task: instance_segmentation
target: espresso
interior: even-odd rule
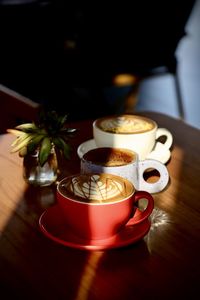
[[[63,180],[58,186],[58,190],[63,196],[71,199],[77,201],[89,203],[97,203],[112,202],[119,201],[130,196],[134,192],[134,188],[132,184],[127,180],[121,177],[115,175],[109,174],[105,174],[80,174],[69,177]]]
[[[96,126],[102,130],[108,132],[112,133],[127,134],[140,133],[149,131],[153,129],[156,125],[154,121],[147,118],[134,115],[127,115],[123,114],[125,115],[116,116],[101,118],[96,121]]]
[[[109,167],[117,166],[121,166],[129,164],[136,160],[136,156],[134,152],[130,150],[126,149],[115,148],[108,147],[104,147],[100,148],[92,149],[83,155],[83,160],[84,160],[93,164],[98,165]]]

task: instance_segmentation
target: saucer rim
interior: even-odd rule
[[[80,159],[81,159],[83,155],[80,155],[81,150],[80,150],[83,145],[87,143],[89,144],[90,143],[94,143],[95,147],[89,148],[89,150],[87,151],[98,148],[95,144],[95,142],[94,138],[90,138],[92,139],[89,139],[85,141],[80,144],[79,145],[77,148],[77,154]],[[165,149],[167,154],[166,157],[168,158],[164,160],[161,160],[157,158],[152,158],[153,159],[155,159],[164,164],[165,164],[169,161],[171,157],[171,153],[170,149],[165,148],[167,149]],[[150,158],[152,157],[148,157],[145,159],[152,159]],[[150,153],[149,154],[150,156]]]
[[[44,211],[39,218],[39,227],[41,231],[46,237],[55,242],[66,247],[68,247],[83,250],[92,250],[96,251],[101,250],[106,250],[125,247],[131,244],[133,244],[139,241],[149,232],[151,225],[151,221],[148,219],[139,224],[132,225],[128,225],[121,231],[115,235],[109,238],[100,240],[97,240],[97,244],[95,246],[95,240],[92,240],[93,244],[89,244],[88,245],[87,240],[83,239],[80,238],[71,233],[71,237],[72,236],[81,241],[79,243],[67,240],[58,237],[47,229],[45,225],[47,222],[44,221],[44,219],[51,209],[52,210],[58,209],[58,204],[55,204]],[[106,240],[108,241],[116,238],[121,234],[123,234],[123,231],[127,230],[134,226],[135,229],[143,226],[142,231],[143,232],[139,232],[138,228],[137,230],[138,230],[136,238],[135,236],[128,238],[127,239],[111,243],[105,244]],[[101,243],[102,240],[102,245]]]

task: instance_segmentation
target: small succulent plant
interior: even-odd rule
[[[69,140],[74,134],[76,131],[76,129],[67,127],[66,124],[67,119],[67,115],[62,116],[58,115],[56,111],[49,111],[51,112],[41,113],[38,123],[25,123],[17,126],[13,129],[7,129],[7,132],[14,134],[17,138],[14,141],[11,146],[11,153],[15,152],[19,152],[19,156],[23,157],[29,154],[34,153],[38,149],[39,153],[38,157],[40,166],[43,166],[47,160],[51,152],[52,146],[53,146],[63,154],[66,159],[69,159],[71,147],[70,148]]]

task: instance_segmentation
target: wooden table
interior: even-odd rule
[[[163,299],[197,299],[200,285],[200,169],[200,131],[189,126],[180,121],[159,113],[146,113],[145,115],[150,117],[157,121],[159,127],[166,127],[171,131],[174,137],[171,160],[167,165],[171,179],[168,188],[161,193],[154,195],[156,212],[150,231],[141,241],[123,248],[101,251],[89,251],[76,249],[57,244],[44,236],[40,231],[38,224],[38,220],[43,211],[55,203],[55,187],[35,188],[27,185],[22,178],[22,159],[16,154],[10,154],[10,145],[14,137],[8,134],[0,135],[0,189],[1,193],[0,202],[0,285],[1,299],[28,299],[71,299],[82,300]],[[63,165],[60,177],[79,172],[79,159],[76,153],[77,146],[82,142],[92,137],[92,120],[74,123],[69,125],[79,128],[76,138],[72,140],[73,150],[72,158]],[[6,296],[2,296],[4,291]]]

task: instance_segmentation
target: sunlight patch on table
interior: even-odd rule
[[[96,271],[99,264],[99,262],[104,253],[105,252],[96,252],[96,251],[90,253],[84,269],[81,277],[79,286],[76,298],[74,299],[77,300],[87,300],[88,298],[89,292],[96,274]]]

